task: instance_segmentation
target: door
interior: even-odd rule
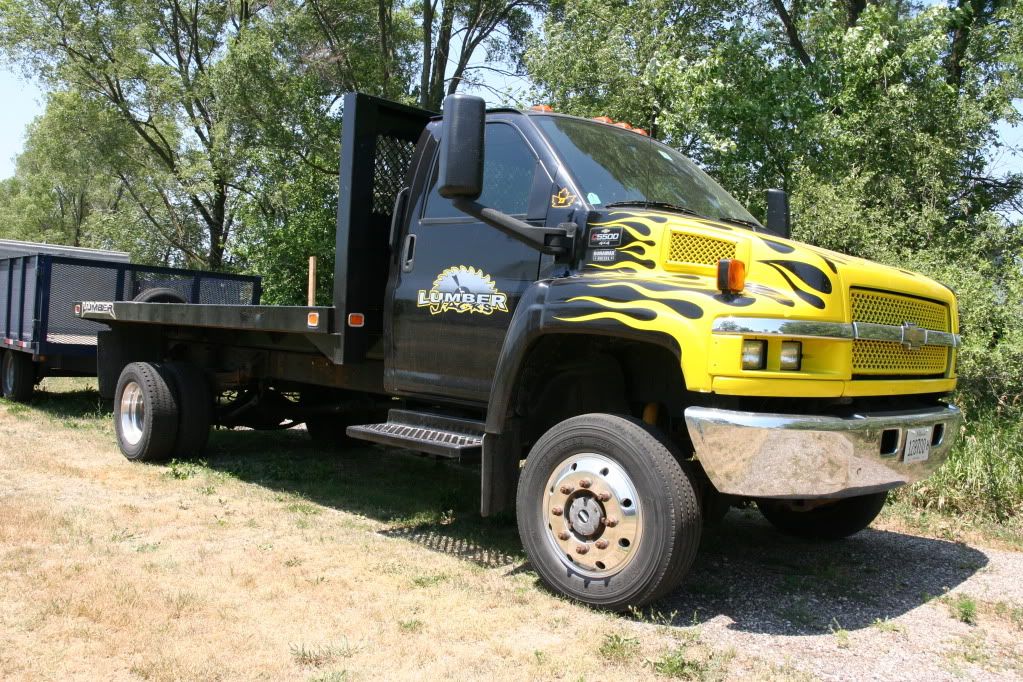
[[[399,253],[397,280],[393,292],[390,349],[387,366],[388,387],[398,392],[436,395],[483,402],[488,398],[495,368],[510,319],[523,291],[536,280],[540,261],[539,251],[457,210],[436,188],[437,162],[434,158],[426,198],[417,205]],[[550,180],[524,136],[510,123],[492,122],[486,125],[484,187],[478,203],[537,224],[544,223]]]

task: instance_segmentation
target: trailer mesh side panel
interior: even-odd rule
[[[8,337],[21,341],[22,317],[22,311],[20,306],[22,291],[22,278],[23,260],[19,260],[12,262],[12,276],[10,296],[9,299],[10,303]]]
[[[74,303],[78,301],[97,301],[114,300],[117,287],[117,269],[93,265],[77,265],[55,262],[52,267],[46,341],[51,343],[96,346],[96,333],[107,326],[100,323],[75,317],[73,310]]]
[[[215,279],[202,278],[200,282],[199,298],[198,303],[209,304],[228,304],[249,305],[256,304],[255,295],[255,284],[250,281]]]
[[[373,198],[372,212],[382,215],[391,216],[397,193],[404,187],[416,147],[415,143],[387,135],[378,135],[376,139],[376,147],[374,159]]]
[[[133,300],[141,294],[150,289],[163,288],[172,290],[180,295],[183,300],[190,303],[251,305],[256,303],[254,281],[224,279],[211,272],[207,277],[202,274],[179,274],[160,272],[149,272],[138,269],[129,269],[124,276],[124,300]]]

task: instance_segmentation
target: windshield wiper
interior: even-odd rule
[[[707,219],[709,218],[687,207],[665,202],[642,200],[631,200],[629,201],[619,201],[606,204],[605,208],[632,206],[647,208],[651,208],[672,211]]]
[[[744,226],[758,232],[764,229],[764,226],[756,222],[734,217],[722,216],[718,216],[716,219],[720,221]]]

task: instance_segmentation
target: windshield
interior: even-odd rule
[[[678,152],[639,134],[604,124],[560,116],[534,116],[535,120],[572,172],[589,203],[598,208],[625,202],[647,202],[676,206],[708,218],[729,219],[759,223],[745,208],[691,161]]]

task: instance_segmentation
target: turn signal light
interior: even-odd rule
[[[737,294],[744,290],[746,270],[745,265],[741,260],[735,259],[720,259],[717,265],[717,287],[722,293],[729,294]]]

